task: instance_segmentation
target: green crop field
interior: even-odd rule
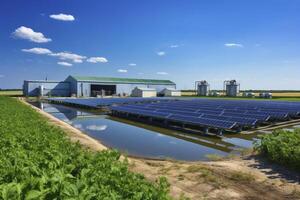
[[[95,153],[82,148],[78,143],[71,143],[70,141],[62,130],[47,123],[46,119],[32,109],[15,99],[7,97],[0,96],[0,199],[6,200],[19,199],[80,199],[84,200],[93,199],[141,199],[145,200],[150,199],[170,199],[168,194],[169,188],[167,181],[163,178],[159,179],[156,183],[149,183],[142,175],[133,173],[128,170],[128,162],[119,160],[120,156],[118,152],[110,150]]]
[[[277,130],[272,133],[273,134],[269,134],[262,136],[261,141],[256,143],[255,145],[255,149],[261,154],[265,156],[272,161],[273,161],[282,165],[287,166],[296,170],[300,172],[300,129],[296,129],[293,131]]]

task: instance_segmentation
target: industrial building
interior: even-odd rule
[[[155,97],[157,96],[157,92],[155,88],[147,88],[135,87],[132,91],[131,96],[134,97]]]
[[[195,84],[195,89],[197,93],[198,96],[208,96],[210,92],[210,86],[206,80],[201,80],[203,81],[196,81]]]
[[[251,92],[243,92],[243,97],[249,97],[254,98],[255,97],[255,93]]]
[[[265,98],[270,99],[272,98],[272,93],[268,92],[263,92],[259,94],[260,99],[261,98]]]
[[[181,91],[179,90],[177,90],[173,88],[166,88],[164,89],[160,92],[158,93],[162,96],[169,97],[173,97],[171,96],[176,97],[181,96]]]
[[[230,97],[234,97],[238,96],[240,89],[240,84],[235,80],[227,80],[225,81],[224,82],[223,89],[225,92],[226,96]]]
[[[176,84],[169,80],[142,79],[124,78],[98,77],[71,76],[70,76],[69,76],[63,81],[34,80],[24,80],[23,91],[25,96],[62,96],[69,97],[67,96],[85,97],[108,96],[112,96],[116,95],[123,96],[130,96],[134,88],[138,87],[141,88],[152,88],[157,91],[161,91],[166,88],[171,88],[176,89]]]
[[[25,80],[23,84],[23,94],[26,96],[70,96],[70,83],[65,81],[58,81],[40,80]]]
[[[197,95],[200,96],[220,96],[220,94],[218,91],[210,90],[210,85],[206,80],[202,80],[200,81],[195,81],[195,90]],[[235,97],[239,95],[240,89],[240,84],[235,80],[225,80],[223,84],[223,91],[225,96],[231,97]]]

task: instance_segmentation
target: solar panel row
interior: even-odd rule
[[[114,111],[123,112],[145,116],[156,117],[168,120],[179,121],[177,122],[199,125],[204,127],[208,127],[224,129],[231,129],[239,127],[251,127],[263,122],[270,120],[282,120],[290,117],[294,117],[300,113],[300,103],[290,102],[263,101],[233,100],[228,100],[195,99],[191,100],[182,100],[165,102],[163,101],[156,103],[149,103],[119,106],[110,108]]]
[[[222,129],[236,129],[239,127],[251,127],[269,120],[281,120],[300,115],[300,103],[296,102],[263,101],[243,100],[232,100],[210,99],[199,99],[179,100],[163,97],[165,98],[84,98],[50,98],[47,100],[54,102],[80,105],[94,108],[98,108],[104,106],[111,106],[111,111],[121,112],[163,119],[189,124]]]
[[[47,100],[51,102],[53,102],[69,104],[79,105],[88,107],[97,108],[105,106],[109,106],[117,104],[125,104],[150,102],[167,101],[172,100],[174,99],[164,98],[141,98],[131,97],[129,98],[48,98]]]
[[[179,108],[180,107],[171,108],[171,106],[167,107],[163,106],[164,107],[160,107],[159,104],[143,104],[139,105],[128,105],[128,107],[132,108],[141,109],[154,110],[167,112],[185,115],[190,116],[199,117],[202,115],[212,115],[216,117],[221,116],[235,118],[240,118],[241,122],[244,119],[250,119],[251,121],[255,121],[255,123],[247,123],[247,124],[239,122],[240,121],[234,121],[239,123],[240,124],[252,126],[256,125],[256,123],[260,121],[264,121],[268,120],[271,116],[264,114],[242,114],[239,112],[229,112],[221,110],[215,111],[217,110],[212,110],[204,109],[206,110],[198,109],[187,109],[183,107]]]
[[[229,129],[233,128],[236,124],[235,122],[232,122],[215,119],[210,119],[194,117],[177,114],[165,112],[157,111],[152,111],[134,108],[130,108],[127,106],[116,106],[118,107],[113,107],[112,111],[124,112],[126,113],[139,115],[143,116],[159,118],[163,119],[167,119],[171,121],[183,122],[188,124],[197,125],[205,127],[211,127],[225,129]]]

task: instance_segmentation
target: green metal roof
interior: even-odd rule
[[[142,79],[124,78],[104,77],[100,77],[84,76],[83,76],[71,76],[78,81],[84,81],[101,82],[107,82],[124,83],[134,83],[151,84],[168,84],[172,85],[175,84],[175,83],[169,80],[165,80],[147,79]]]

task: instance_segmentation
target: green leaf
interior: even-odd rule
[[[33,190],[29,191],[26,195],[25,199],[27,200],[31,200],[40,199],[41,195],[42,197],[42,192],[41,192],[37,190]]]

